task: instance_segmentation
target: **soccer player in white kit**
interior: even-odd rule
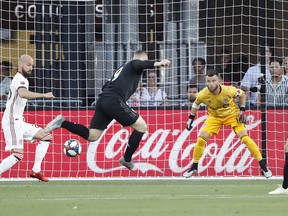
[[[11,151],[11,155],[2,160],[0,164],[0,175],[9,169],[23,158],[23,144],[24,140],[32,142],[36,139],[41,139],[36,148],[34,165],[30,174],[30,177],[46,182],[50,181],[43,174],[41,170],[41,164],[44,157],[45,156],[52,138],[51,134],[45,133],[43,129],[34,124],[27,123],[24,119],[23,114],[26,105],[27,99],[44,98],[49,99],[53,99],[54,95],[50,92],[44,94],[40,93],[32,92],[28,90],[29,86],[28,77],[31,76],[34,62],[32,57],[28,55],[22,55],[18,62],[18,71],[14,77],[11,84],[6,106],[2,120],[2,128],[4,133],[6,144],[5,151]]]

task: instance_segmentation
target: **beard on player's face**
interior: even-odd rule
[[[32,70],[25,70],[22,66],[22,74],[26,77],[30,77],[32,73]]]
[[[207,85],[208,88],[210,92],[214,93],[218,88],[218,85]]]

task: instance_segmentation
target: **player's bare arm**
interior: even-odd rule
[[[42,98],[49,99],[53,99],[55,98],[52,92],[44,93],[45,94],[41,93],[32,92],[30,91],[25,88],[19,88],[17,92],[18,92],[18,95],[22,98],[29,99]]]

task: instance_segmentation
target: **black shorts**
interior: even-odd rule
[[[126,102],[119,98],[100,96],[96,103],[95,111],[92,119],[90,124],[90,128],[93,129],[97,129],[102,130],[106,129],[110,122],[114,119],[118,122],[123,126],[129,126],[135,123],[138,118],[139,118],[139,114],[135,112],[132,108],[128,106]]]

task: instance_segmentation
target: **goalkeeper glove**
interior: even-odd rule
[[[241,123],[246,124],[247,118],[247,116],[245,114],[245,107],[240,107],[240,113],[238,115],[238,121]]]
[[[195,116],[190,114],[189,117],[186,127],[186,128],[189,132],[192,128],[192,126]]]

